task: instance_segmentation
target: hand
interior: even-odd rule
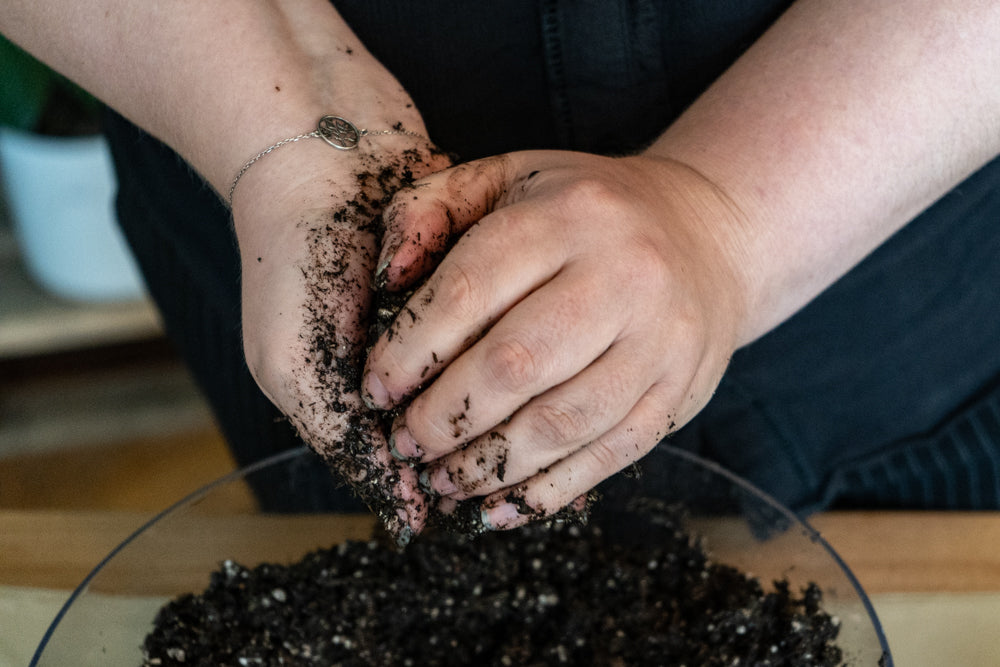
[[[692,418],[707,403],[743,333],[747,287],[740,260],[743,219],[722,193],[694,171],[677,162],[641,157],[615,158],[553,151],[515,153],[460,166],[418,181],[414,189],[397,196],[386,211],[387,231],[379,266],[388,288],[402,289],[427,272],[456,236],[461,237],[369,355],[362,390],[367,402],[385,409],[422,389],[392,427],[391,444],[397,456],[426,464],[420,481],[433,492],[458,501],[482,495],[483,519],[493,528],[509,528],[555,512],[652,449],[660,439]]]
[[[428,513],[424,495],[418,488],[414,471],[389,456],[378,415],[361,402],[358,389],[367,334],[371,286],[378,246],[381,207],[391,194],[408,180],[447,166],[448,160],[419,139],[396,137],[365,138],[363,147],[351,152],[336,151],[319,140],[302,142],[275,152],[246,174],[234,196],[234,215],[242,261],[244,345],[249,368],[265,394],[288,417],[304,440],[349,482],[401,543],[421,529]]]

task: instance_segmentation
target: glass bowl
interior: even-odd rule
[[[305,448],[282,453],[224,477],[174,504],[142,526],[104,558],[75,590],[49,626],[30,665],[135,666],[142,663],[141,646],[162,604],[181,594],[204,591],[211,573],[227,558],[250,568],[260,563],[293,563],[310,551],[351,539],[364,540],[371,536],[372,518],[362,514],[263,512],[219,516],[192,509],[233,491],[233,485],[249,485],[261,497],[282,494],[281,487],[294,484],[304,464],[314,465],[315,456]],[[604,484],[593,516],[614,539],[633,539],[644,532],[641,522],[624,510],[637,497],[683,506],[689,532],[700,537],[713,561],[728,564],[758,578],[767,589],[774,580],[786,579],[794,592],[813,582],[823,591],[823,609],[840,620],[838,644],[844,652],[844,665],[893,665],[878,618],[860,584],[831,546],[807,523],[756,488],[713,463],[663,443],[645,458],[639,476],[616,476]]]

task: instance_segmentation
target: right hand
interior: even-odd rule
[[[508,529],[557,512],[651,450],[666,434],[686,423],[708,402],[745,330],[749,281],[743,270],[745,220],[724,194],[696,171],[676,161],[637,156],[614,158],[569,151],[522,151],[476,161],[421,179],[414,191],[395,198],[386,213],[388,232],[383,254],[388,287],[407,287],[430,267],[426,258],[456,242],[425,283],[411,296],[406,313],[369,353],[363,390],[371,404],[387,409],[416,394],[394,424],[391,439],[396,452],[422,468],[423,487],[451,501],[478,501],[486,526]]]

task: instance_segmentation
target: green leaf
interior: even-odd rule
[[[56,75],[45,65],[0,35],[0,125],[12,126],[24,130],[31,130],[35,129],[49,96]]]

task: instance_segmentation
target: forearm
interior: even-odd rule
[[[360,44],[326,0],[173,0],[169,2],[117,0],[54,1],[8,0],[0,7],[0,26],[9,37],[74,80],[179,152],[223,195],[240,166],[250,156],[275,141],[314,129],[317,118],[334,111],[357,122],[359,126],[380,127],[399,121],[411,126],[420,122],[405,93]]]
[[[651,155],[676,159],[701,172],[727,195],[742,222],[725,243],[735,244],[747,289],[747,324],[741,340],[749,342],[780,323],[862,259],[867,253],[1000,150],[1000,5],[994,2],[915,0],[908,2],[845,2],[841,0],[803,0],[795,5],[648,150]]]
[[[365,50],[326,0],[86,0],[85,7],[63,0],[40,3],[16,0],[0,9],[2,30],[176,149],[224,196],[249,157],[281,140],[311,131],[322,114],[335,113],[373,130],[395,127],[423,134],[422,120],[402,87]],[[364,349],[378,237],[374,229],[383,198],[406,181],[447,166],[447,158],[437,153],[425,138],[398,133],[370,135],[352,151],[334,150],[321,140],[299,141],[280,148],[246,172],[232,198],[233,225],[240,251],[242,339],[248,368],[262,389],[310,445],[347,480],[401,541],[424,525],[428,507],[413,470],[391,458],[376,415],[362,404],[354,377]]]

